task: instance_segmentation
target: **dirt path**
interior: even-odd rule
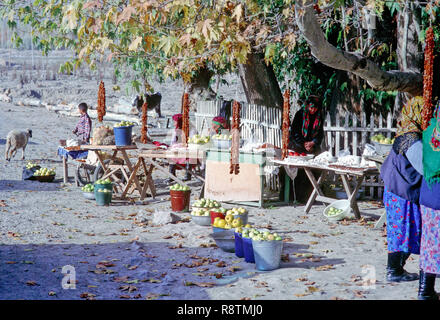
[[[324,220],[321,206],[314,207],[308,215],[304,214],[302,206],[261,210],[250,207],[250,222],[260,227],[270,227],[283,235],[287,240],[284,244],[284,258],[280,269],[268,272],[258,272],[254,265],[211,245],[210,228],[198,226],[191,222],[183,222],[155,227],[150,224],[154,211],[170,210],[166,190],[162,189],[162,200],[145,205],[138,204],[100,207],[82,197],[81,191],[71,183],[63,185],[60,178],[55,183],[21,182],[21,169],[25,161],[34,160],[56,169],[58,178],[62,177],[61,161],[56,155],[57,141],[69,134],[77,119],[63,117],[40,108],[20,107],[0,102],[0,143],[3,151],[7,132],[14,128],[32,128],[34,136],[26,151],[26,160],[22,161],[17,157],[10,162],[0,159],[0,266],[0,299],[237,299],[416,299],[418,282],[391,284],[385,283],[386,247],[383,231],[373,229],[372,224],[384,210],[373,203],[361,202],[361,209],[366,220],[331,223]],[[64,274],[74,275],[77,282],[75,289],[63,289]],[[408,262],[406,269],[411,272],[418,272],[418,255]],[[367,287],[363,286],[364,277],[376,279]],[[180,214],[183,219],[190,215]]]

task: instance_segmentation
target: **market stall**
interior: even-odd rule
[[[311,159],[304,160],[299,157],[289,157],[283,160],[271,160],[275,164],[282,165],[288,168],[299,169],[304,169],[313,187],[313,191],[308,200],[304,210],[308,214],[314,203],[318,201],[326,203],[334,203],[337,199],[325,196],[321,188],[322,184],[329,173],[333,173],[340,176],[342,180],[344,188],[348,197],[348,200],[356,218],[360,219],[361,217],[357,202],[356,196],[361,186],[365,176],[379,173],[376,167],[372,167],[365,164],[349,165],[334,163],[329,163],[314,161]],[[320,175],[317,181],[312,172],[313,169],[320,170]],[[354,188],[350,187],[349,178],[353,178],[355,182]]]

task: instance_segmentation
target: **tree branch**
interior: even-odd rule
[[[303,0],[303,5],[300,5],[298,0],[295,8],[296,22],[302,34],[311,48],[311,52],[319,61],[328,66],[333,68],[350,72],[358,76],[367,81],[369,85],[378,90],[391,91],[400,91],[409,93],[414,96],[423,94],[423,77],[421,73],[409,72],[402,72],[397,70],[389,71],[382,70],[376,63],[357,53],[345,52],[338,49],[329,43],[325,38],[324,34],[319,25],[312,6],[314,2],[313,0]]]

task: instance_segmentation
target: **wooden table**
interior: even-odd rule
[[[379,156],[364,156],[365,159],[371,161],[375,162],[378,170],[380,170],[383,163],[387,157],[387,155],[383,155]],[[382,228],[384,224],[386,221],[386,212],[384,209],[384,212],[376,223],[374,227],[376,229]]]
[[[110,178],[114,184],[113,187],[115,192],[120,194],[120,199],[124,199],[130,190],[130,194],[136,190],[141,194],[142,192],[142,186],[135,173],[137,172],[138,164],[133,166],[127,153],[128,150],[133,150],[138,149],[136,145],[129,146],[103,145],[82,145],[80,149],[91,151],[95,153],[101,166],[103,167],[104,173],[101,179]],[[100,151],[109,151],[112,153],[107,164],[106,161],[100,153]],[[125,179],[125,182],[116,175],[119,171]],[[119,159],[123,159],[123,163],[118,163]],[[131,189],[133,182],[135,187],[132,191]],[[123,158],[118,157],[119,153]]]
[[[339,199],[330,198],[325,196],[320,186],[321,186],[325,178],[330,171],[341,176],[344,188],[348,197],[348,200],[356,218],[359,219],[361,218],[360,212],[357,203],[356,196],[366,175],[377,174],[378,172],[377,168],[370,167],[364,168],[351,168],[343,166],[331,165],[322,165],[310,162],[293,162],[278,160],[272,160],[273,163],[286,166],[293,167],[300,169],[304,169],[307,176],[313,186],[313,191],[309,198],[305,207],[305,212],[308,213],[315,202],[320,201],[326,203],[331,203]],[[356,183],[354,189],[352,190],[348,180],[350,176],[356,177]],[[312,172],[313,169],[317,169],[322,171],[317,181]]]
[[[133,171],[132,175],[136,175],[137,170],[142,166],[146,175],[146,182],[141,191],[141,201],[146,197],[147,191],[149,188],[153,199],[156,195],[156,191],[152,177],[152,173],[154,168],[160,171],[177,183],[187,186],[187,183],[178,178],[167,170],[158,160],[165,160],[166,164],[173,163],[172,159],[182,158],[186,158],[190,165],[196,165],[197,164],[205,159],[205,150],[197,149],[179,148],[181,149],[171,149],[165,150],[161,149],[147,150],[141,150],[138,155],[138,160]],[[200,175],[190,166],[188,172],[198,180],[204,184],[205,180],[203,176]],[[181,168],[185,168],[185,165],[176,164]],[[130,179],[128,183],[128,186],[134,182]],[[202,184],[201,197],[203,193],[204,186]]]

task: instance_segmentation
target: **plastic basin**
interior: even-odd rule
[[[337,200],[329,205],[324,209],[323,214],[328,220],[335,221],[341,220],[349,215],[351,211],[350,202],[347,200]],[[328,216],[328,211],[329,211],[331,207],[333,207],[337,209],[341,209],[344,210],[340,213],[334,216]]]
[[[210,226],[211,224],[211,217],[209,216],[197,216],[191,215],[191,220],[195,223],[202,226]]]
[[[91,200],[95,200],[95,196],[94,192],[83,192],[84,199],[85,198]]]

